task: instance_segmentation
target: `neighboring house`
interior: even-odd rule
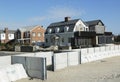
[[[87,45],[88,46],[93,44],[92,41],[92,39],[94,39],[93,37],[95,36],[95,32],[89,32],[89,28],[82,20],[78,19],[70,20],[70,17],[65,17],[65,20],[61,22],[59,22],[53,23],[48,26],[46,30],[45,35],[46,46],[56,45],[61,46],[78,46],[82,45],[83,46]],[[80,33],[80,37],[78,37],[79,35]],[[80,43],[77,41],[81,41]],[[90,33],[90,37],[89,35]]]
[[[109,44],[113,42],[113,38],[112,40],[113,36],[112,32],[105,32],[105,27],[104,23],[100,20],[92,20],[94,21],[89,21],[85,22],[89,27],[89,31],[97,32],[96,33],[96,45],[107,44]]]
[[[14,39],[15,38],[14,33],[15,35],[15,30],[8,30],[8,28],[3,29],[5,30],[0,30],[0,43],[6,43]]]
[[[81,19],[78,19],[70,20],[70,17],[65,17],[65,20],[60,22],[52,23],[47,27],[45,34],[45,38],[46,46],[56,45],[61,46],[66,46],[79,47],[83,47],[96,46],[96,45],[101,43],[101,44],[104,42],[101,42],[102,37],[101,39],[102,36],[103,36],[107,38],[108,38],[105,40],[109,42],[109,39],[112,39],[108,37],[111,37],[112,36],[111,32],[105,32],[105,28],[103,23],[101,23],[103,22],[99,20],[99,23],[98,20],[96,24],[96,21],[83,22]],[[99,42],[97,41],[100,40]],[[99,36],[100,34],[101,36]],[[100,38],[97,38],[98,37]],[[111,40],[110,41],[111,43]]]
[[[44,35],[45,29],[41,26],[35,25],[37,26],[29,26],[18,29],[16,33],[16,38],[17,42],[25,44],[29,44],[38,43],[44,42]]]

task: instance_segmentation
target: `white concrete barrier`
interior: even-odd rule
[[[23,64],[23,65],[26,70],[28,75],[33,78],[38,78],[43,80],[47,79],[47,75],[46,64],[46,58],[38,57],[31,57],[17,56],[12,56],[12,62],[13,64],[18,63]]]
[[[45,57],[46,59],[47,65],[52,65],[52,60],[53,52],[36,52],[34,53],[28,53],[16,55],[17,56],[32,57]]]
[[[114,46],[110,46],[110,47],[112,51],[115,50]]]
[[[75,51],[80,52],[82,50],[80,49],[72,49],[72,51]]]
[[[88,53],[91,54],[95,53],[95,52],[94,48],[88,48]]]
[[[96,53],[100,52],[100,47],[96,47],[94,48],[95,52]]]
[[[5,69],[0,69],[0,82],[11,82],[8,77],[7,73],[6,73]]]
[[[46,66],[46,59],[45,58],[35,57],[27,57],[26,59],[27,71],[28,75],[33,78],[38,78],[43,80],[47,79],[47,75]]]
[[[116,45],[112,46],[105,46],[101,47],[89,48],[84,49],[84,50],[88,50],[88,53],[84,52],[85,51],[81,51],[81,63],[85,63],[98,60],[105,58],[116,56],[120,55],[119,45],[118,47],[118,45],[114,46]],[[84,54],[86,53],[87,55]]]
[[[84,63],[90,62],[89,61],[87,57],[87,55],[81,55],[81,64]]]
[[[100,52],[104,52],[105,50],[105,45],[104,47],[100,47]]]
[[[106,46],[105,49],[106,51],[110,51],[110,49],[111,51],[110,46]]]
[[[1,69],[0,70],[0,82],[12,82],[20,79],[27,78],[28,77],[26,73],[24,68],[23,68],[22,64],[16,64],[12,65],[8,65],[8,66]]]
[[[11,56],[0,56],[0,68],[4,68],[6,66],[11,65]]]
[[[88,52],[87,48],[83,48],[85,49],[81,49],[81,54],[86,55],[88,54]]]
[[[68,66],[70,66],[76,65],[80,64],[80,53],[78,52],[67,52],[68,56],[67,54],[68,58],[67,56],[68,60],[67,58]]]
[[[25,70],[25,69],[22,64],[14,64],[14,67],[17,72],[18,79],[21,79],[29,77],[28,76]]]
[[[36,57],[45,57],[46,59],[46,64],[48,65],[52,65],[52,60],[53,52],[37,52],[35,56]]]
[[[66,66],[67,68],[67,53],[57,53],[53,55],[53,71],[54,71],[65,68]]]

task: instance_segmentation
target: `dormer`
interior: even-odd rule
[[[64,32],[68,32],[69,28],[69,26],[65,26],[64,28]]]
[[[50,28],[46,31],[48,31],[48,33],[52,33],[52,28]]]
[[[61,28],[57,27],[55,29],[55,33],[59,33],[60,29]]]

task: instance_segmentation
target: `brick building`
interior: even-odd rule
[[[37,26],[29,26],[21,28],[16,31],[16,38],[17,42],[25,44],[30,44],[36,43],[40,42],[38,43],[43,42],[44,42],[44,35],[45,29],[41,26],[35,25]]]

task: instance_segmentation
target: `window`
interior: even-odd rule
[[[56,34],[57,33],[61,30],[60,29],[58,26],[55,30]]]
[[[62,42],[64,42],[64,38],[62,38]]]
[[[88,31],[88,28],[86,28],[86,31]]]
[[[70,27],[66,26],[65,25],[64,32],[66,32],[70,29],[68,28]]]
[[[2,36],[3,37],[5,37],[4,33]]]
[[[35,37],[35,32],[34,33],[33,31],[32,36]]]
[[[12,35],[10,34],[8,36],[10,39]]]
[[[48,40],[46,37],[46,42],[47,44]]]
[[[33,40],[32,43],[33,43],[37,42]]]
[[[84,28],[80,27],[80,31],[84,30],[82,29]]]
[[[52,29],[50,27],[48,30],[48,33],[51,33],[52,31]]]
[[[39,31],[38,36],[39,37],[42,35]]]

